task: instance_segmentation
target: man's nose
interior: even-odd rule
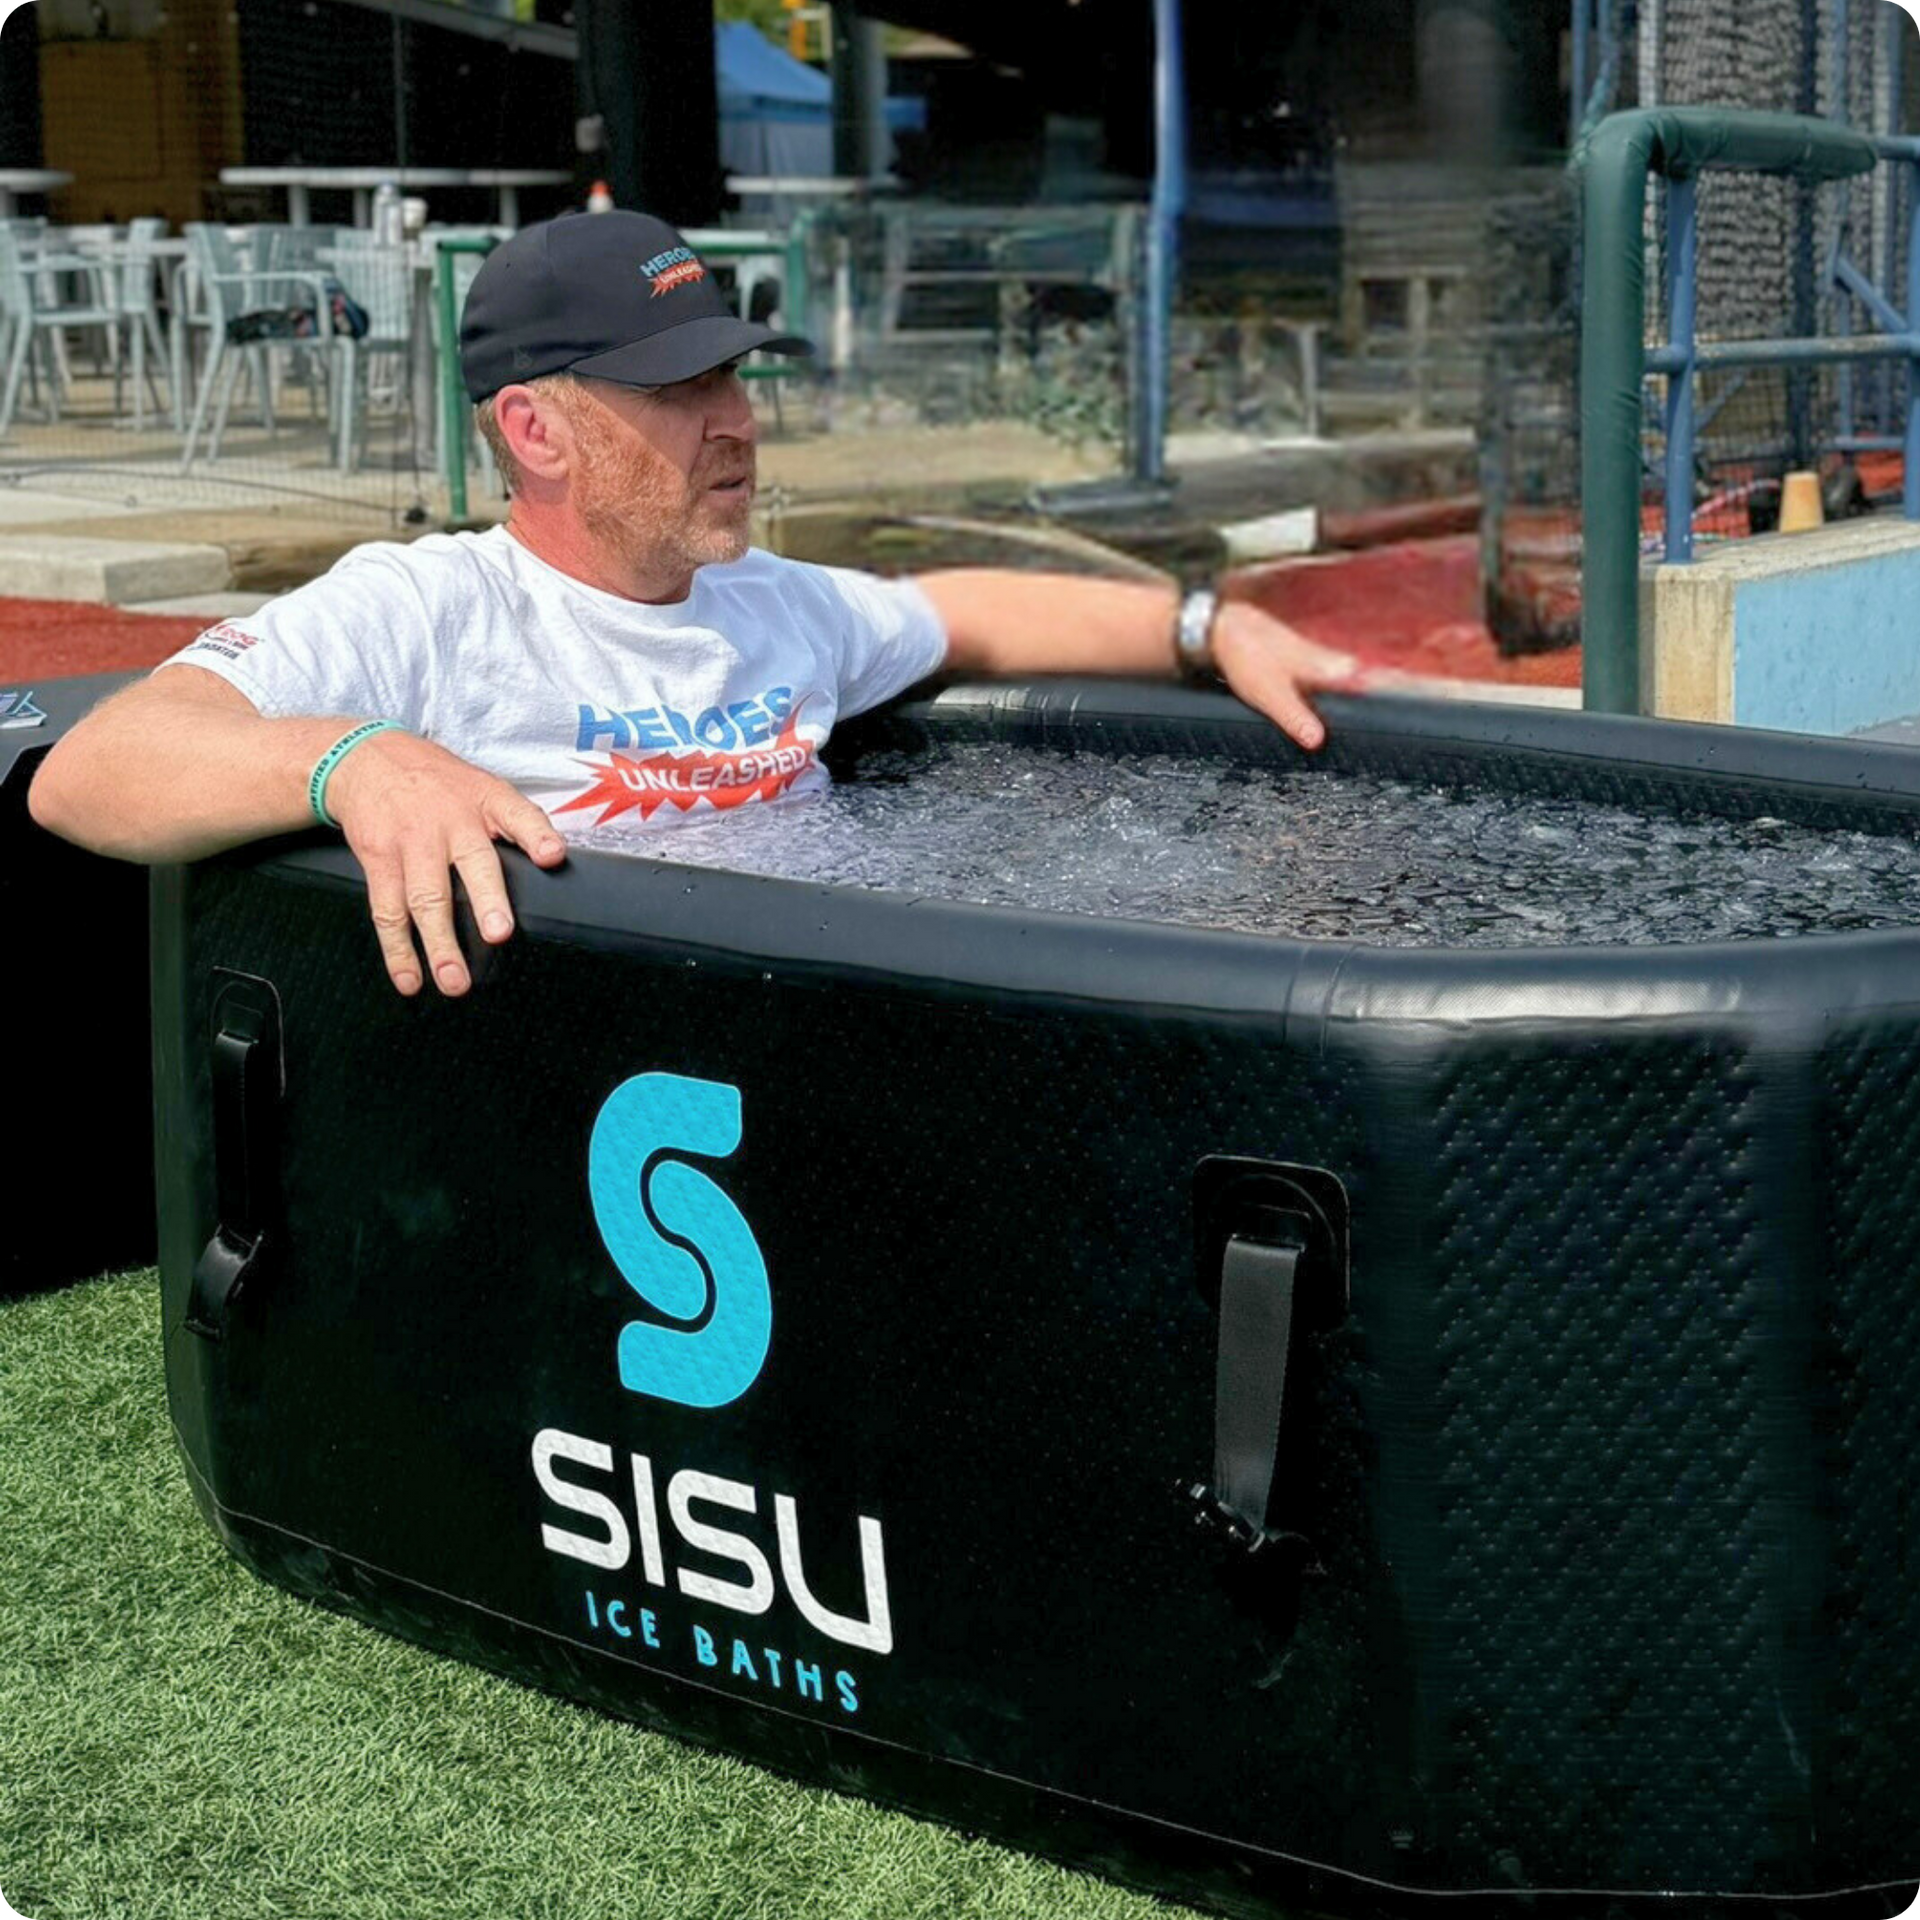
[[[757,424],[745,381],[737,370],[728,374],[720,384],[708,412],[708,437],[753,440],[757,432]]]

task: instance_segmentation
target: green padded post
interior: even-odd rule
[[[466,397],[459,364],[458,337],[459,310],[453,282],[453,255],[486,255],[498,243],[483,238],[449,238],[436,243],[435,274],[441,347],[439,366],[442,429],[441,460],[449,491],[449,518],[455,522],[465,521],[468,513],[466,482]]]
[[[1581,373],[1584,703],[1589,710],[1631,714],[1643,711],[1639,625],[1640,433],[1644,356],[1644,218],[1647,177],[1685,178],[1711,168],[1747,171],[1819,184],[1870,172],[1878,156],[1870,138],[1841,125],[1804,116],[1698,107],[1639,110],[1606,117],[1574,157],[1584,174],[1584,270]]]

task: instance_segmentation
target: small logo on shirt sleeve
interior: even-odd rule
[[[205,651],[228,660],[237,660],[248,650],[258,644],[259,636],[248,632],[230,622],[223,621],[211,627],[198,636],[185,651],[190,654]]]

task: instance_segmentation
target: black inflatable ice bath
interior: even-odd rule
[[[1898,1913],[1920,1877],[1920,928],[1715,946],[1419,952],[987,909],[582,854],[556,877],[515,870],[521,929],[462,1002],[401,1002],[381,977],[351,860],[316,842],[159,876],[155,979],[166,1354],[173,1414],[201,1508],[232,1549],[266,1577],[398,1633],[657,1726],[1202,1902],[1389,1914],[1543,1902],[1563,1911]],[[1633,721],[1334,704],[1331,762],[1472,785],[1906,833],[1920,817],[1920,765],[1899,752]],[[837,745],[990,732],[1050,749],[1293,759],[1278,735],[1221,698],[1111,687],[1034,690],[909,710]]]
[[[140,868],[87,854],[41,829],[28,814],[27,791],[44,753],[94,705],[136,676],[124,673],[0,684],[0,1016],[6,1032],[0,1078],[7,1135],[5,1216],[0,1223],[0,1295],[44,1289],[111,1269],[151,1264],[155,1243],[147,988],[147,880]]]

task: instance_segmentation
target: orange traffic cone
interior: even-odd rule
[[[1783,480],[1779,525],[1779,530],[1784,533],[1800,532],[1820,527],[1825,521],[1819,477],[1815,472],[1802,470],[1788,473]]]

